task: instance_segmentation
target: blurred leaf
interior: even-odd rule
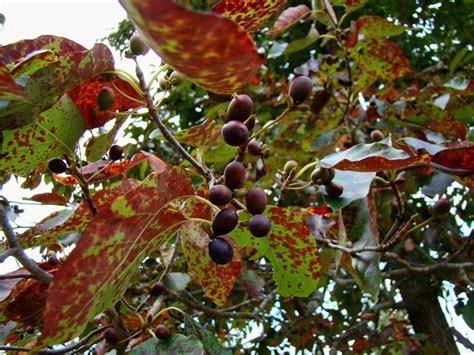
[[[209,118],[206,121],[199,125],[194,126],[188,129],[180,131],[174,133],[175,138],[182,143],[189,145],[193,147],[200,148],[213,144],[219,137],[221,128],[213,119]]]
[[[275,22],[273,26],[266,34],[268,35],[275,36],[285,31],[290,27],[308,15],[312,11],[309,7],[303,4],[293,7],[289,7],[282,12],[279,16]]]
[[[33,195],[32,197],[25,199],[28,200],[34,201],[46,204],[59,205],[67,205],[68,201],[65,198],[65,197],[57,193],[51,192],[53,193],[44,193]]]
[[[311,28],[306,36],[306,37],[294,40],[295,41],[290,42],[283,52],[283,54],[289,54],[303,49],[311,45],[319,39],[319,32],[313,27],[311,27]]]
[[[158,355],[175,355],[179,354],[200,355],[204,355],[205,353],[203,346],[199,340],[193,335],[189,336],[185,336],[180,334],[176,334],[165,340],[158,343],[155,348],[156,352],[153,352]]]
[[[193,320],[188,314],[184,316],[185,323],[185,327],[188,334],[192,333],[198,338],[202,345],[205,350],[206,354],[211,355],[231,355],[233,351],[224,348],[217,340],[215,336],[198,323]]]
[[[185,290],[189,283],[190,283],[191,279],[188,274],[177,272],[172,272],[167,274],[165,279],[164,282],[166,286],[166,288],[174,292]]]
[[[384,18],[377,16],[360,16],[356,21],[359,33],[367,37],[388,37],[397,35],[402,34],[405,30],[403,26],[397,25],[390,21]]]

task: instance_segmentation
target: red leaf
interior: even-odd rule
[[[27,98],[26,94],[21,86],[17,85],[13,78],[6,67],[6,66],[0,63],[0,97],[4,100],[18,100],[18,99],[22,100]]]
[[[128,82],[116,76],[112,78],[107,78],[103,75],[99,75],[68,92],[69,95],[82,112],[86,128],[90,129],[100,127],[110,120],[115,116],[115,111],[123,112],[144,105],[141,101],[141,96]],[[110,87],[115,92],[115,101],[108,111],[97,111],[97,95],[102,87]]]
[[[313,206],[306,208],[307,211],[312,214],[324,215],[332,212],[331,208],[330,208],[326,205],[321,205],[317,206]]]
[[[140,31],[152,49],[172,67],[206,90],[218,93],[228,93],[243,89],[256,73],[264,61],[258,54],[251,38],[244,29],[232,21],[220,15],[192,12],[170,0],[119,0],[122,5],[135,25]]]
[[[62,205],[67,205],[68,201],[65,198],[65,197],[57,193],[52,192],[54,193],[47,193],[37,194],[29,198],[28,200],[30,200],[47,204]]]
[[[311,8],[303,4],[295,7],[290,7],[284,10],[279,16],[275,22],[273,27],[265,34],[275,36],[283,32],[291,26],[296,23],[302,19],[311,12]]]
[[[191,180],[183,168],[168,167],[164,172],[152,174],[137,187],[116,199],[106,208],[102,208],[89,225],[61,269],[57,273],[49,288],[44,324],[40,341],[44,345],[62,343],[79,335],[87,325],[97,314],[114,305],[126,291],[131,277],[140,264],[147,255],[155,252],[184,221],[184,215],[167,203],[179,197],[194,194]]]
[[[344,42],[344,47],[348,48],[352,48],[353,47],[357,44],[358,40],[359,30],[356,22],[352,20],[350,24],[348,37]]]
[[[433,156],[431,160],[432,164],[438,164],[443,168],[448,168],[444,171],[453,175],[464,176],[470,175],[474,174],[474,146],[466,147],[450,149],[446,149],[438,152]],[[436,165],[433,167],[437,167]]]
[[[118,162],[102,161],[104,160],[89,164],[81,168],[80,171],[89,184],[98,183],[118,175],[123,174],[131,168],[137,165],[146,159],[152,169],[157,172],[163,171],[166,165],[161,159],[150,153],[142,151],[133,156],[131,160],[125,160]],[[64,185],[74,185],[78,183],[74,176],[53,174],[55,180]]]

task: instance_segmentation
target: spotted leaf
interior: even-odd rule
[[[84,131],[84,126],[81,113],[72,100],[65,94],[54,106],[37,117],[33,123],[14,130],[3,131],[2,158],[0,161],[0,169],[5,170],[17,175],[25,176],[38,165],[52,158],[65,154],[74,149],[77,141]]]
[[[254,76],[264,60],[258,55],[255,46],[247,32],[237,24],[221,15],[193,12],[170,0],[119,0],[127,13],[152,49],[172,67],[200,86],[212,92],[227,93],[243,89]]]
[[[61,205],[65,205],[67,204],[67,200],[64,196],[54,192],[50,193],[44,193],[33,195],[33,196],[29,198],[29,200],[38,202],[46,204]]]
[[[284,10],[279,16],[275,22],[273,26],[266,34],[274,36],[283,32],[296,23],[308,15],[312,11],[309,7],[303,4],[294,7],[290,7]]]
[[[270,234],[262,238],[256,238],[244,227],[238,227],[231,234],[232,238],[242,247],[251,246],[270,260],[274,269],[274,278],[278,286],[279,292],[283,297],[293,296],[306,297],[313,292],[318,283],[320,272],[320,262],[317,244],[304,223],[297,215],[289,210],[277,207],[268,207],[264,213],[272,222]],[[243,220],[249,217],[247,213],[241,213],[239,219]]]
[[[262,1],[256,0],[222,0],[212,8],[213,12],[222,14],[231,19],[244,28],[249,32],[252,32],[257,30],[277,12],[279,11],[282,6],[286,3],[286,0],[266,0]]]
[[[404,27],[393,23],[382,17],[376,16],[362,16],[356,20],[356,23],[359,33],[367,37],[388,37],[398,35],[404,33]]]
[[[219,265],[212,261],[209,256],[208,247],[210,240],[209,236],[202,228],[199,223],[193,222],[188,222],[181,227],[181,239],[189,270],[201,285],[207,297],[216,304],[220,306],[224,305],[238,275],[241,267],[240,256],[237,246],[234,244],[234,258],[228,265]]]
[[[132,275],[147,255],[156,251],[184,221],[184,216],[167,203],[181,196],[193,194],[192,182],[184,169],[171,167],[160,173],[153,173],[138,186],[115,200],[106,208],[101,209],[86,229],[66,261],[53,280],[48,291],[48,298],[44,316],[45,320],[40,339],[41,345],[60,344],[81,334],[87,325],[97,314],[114,305],[125,293]]]
[[[220,126],[216,124],[214,120],[209,118],[201,124],[182,131],[177,132],[173,135],[182,143],[195,147],[200,147],[207,146],[212,144],[219,138],[220,134]]]
[[[26,99],[26,94],[21,86],[17,84],[5,65],[0,64],[0,100],[4,100],[8,101],[13,100],[22,100]]]

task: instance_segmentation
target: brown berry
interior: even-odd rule
[[[232,199],[232,192],[227,186],[223,185],[214,185],[209,189],[208,194],[208,198],[210,202],[216,205],[220,206],[225,205],[231,201]]]
[[[252,99],[247,95],[241,94],[232,99],[229,105],[227,112],[227,118],[229,121],[236,120],[243,122],[252,114],[254,107]]]
[[[150,289],[149,293],[150,293],[151,296],[157,297],[163,294],[165,290],[165,286],[163,282],[159,281],[155,283],[154,283]]]
[[[377,142],[383,140],[384,138],[384,134],[379,130],[373,130],[372,132],[371,130],[370,136],[373,142]]]
[[[343,193],[343,186],[340,184],[335,182],[331,182],[325,186],[326,190],[326,193],[331,197],[335,198],[340,197]]]
[[[306,76],[300,76],[293,80],[290,86],[289,91],[289,95],[293,100],[294,104],[298,105],[305,101],[310,96],[313,89],[313,85],[310,79]]]
[[[111,327],[109,328],[107,328],[104,333],[104,338],[106,341],[107,342],[112,345],[116,345],[119,341],[120,339],[118,333],[115,328]]]
[[[267,197],[263,189],[256,187],[249,189],[246,195],[246,206],[248,211],[253,215],[257,215],[263,213],[266,207],[267,203]]]
[[[221,131],[221,135],[226,143],[232,146],[239,146],[247,142],[249,135],[249,131],[246,125],[239,121],[230,121],[224,124]]]
[[[440,216],[446,214],[450,211],[451,207],[451,205],[448,199],[444,198],[440,198],[432,207],[432,215],[435,216]]]
[[[260,143],[253,139],[253,140],[250,141],[247,146],[248,153],[254,156],[258,156],[260,155],[262,151],[262,147]]]
[[[230,162],[226,167],[224,171],[224,181],[225,185],[231,189],[237,189],[243,187],[246,173],[245,168],[241,163],[237,162]]]

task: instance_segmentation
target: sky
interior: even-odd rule
[[[88,48],[112,31],[123,18],[127,17],[125,12],[117,0],[62,0],[50,1],[0,0],[0,12],[6,16],[6,21],[0,32],[0,44],[4,45],[23,39],[33,38],[45,34],[51,34],[66,37],[75,41]],[[42,206],[22,205],[25,211],[17,221],[19,225],[28,226],[42,219],[58,208],[50,208],[46,209]],[[40,188],[34,191],[18,189],[18,183],[12,179],[8,184],[4,185],[1,194],[11,201],[19,201],[24,197],[28,197],[41,192],[48,192],[48,187],[43,184]],[[455,314],[452,301],[447,304],[443,302],[443,306],[447,308],[448,322],[455,325],[458,330],[468,337],[472,332],[462,319]],[[145,58],[139,58],[144,69],[153,64],[159,64],[159,58],[150,51]],[[133,63],[129,60],[121,61],[118,53],[114,53],[117,67],[133,73]],[[19,267],[11,257],[6,262],[0,265],[1,272],[13,271]],[[461,346],[460,348],[466,355],[468,350]],[[33,253],[31,256],[39,257]]]

